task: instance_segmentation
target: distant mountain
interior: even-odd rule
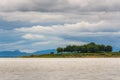
[[[48,54],[52,52],[57,53],[56,49],[49,49],[47,50],[37,51],[33,53],[29,53],[18,51],[20,50],[10,51],[1,51],[0,53],[0,57],[2,58],[9,57],[7,58],[11,58],[23,56],[38,55],[43,54]]]
[[[15,57],[26,56],[31,55],[31,54],[23,52],[21,52],[18,50],[14,51],[4,51],[0,52],[0,57]]]
[[[34,52],[33,54],[37,55],[44,54],[50,54],[52,52],[57,53],[56,49],[47,49],[49,50],[45,50]]]

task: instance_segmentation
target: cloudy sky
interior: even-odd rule
[[[116,50],[120,50],[120,0],[0,0],[0,51],[9,50],[16,50],[18,49],[22,51],[29,52],[33,52],[38,50],[53,49],[54,49],[59,46],[64,46],[70,44],[75,44],[80,45],[85,44],[89,42],[94,42],[102,44],[109,44],[113,46],[115,51]]]

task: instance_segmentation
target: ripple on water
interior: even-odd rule
[[[118,58],[114,59],[116,58],[68,58],[62,59],[64,58],[56,59],[50,59],[46,58],[42,59],[28,59],[12,58],[14,59],[6,58],[1,58],[0,61],[0,80],[120,80],[120,59]]]

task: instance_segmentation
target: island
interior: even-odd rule
[[[33,54],[29,56],[22,56],[22,58],[105,58],[109,57],[108,58],[112,57],[115,58],[119,58],[120,56],[120,52],[113,52],[113,47],[111,45],[97,44],[93,42],[90,42],[90,43],[82,45],[68,45],[65,47],[59,47],[55,50],[57,50],[57,53],[51,52],[47,54],[35,55]]]

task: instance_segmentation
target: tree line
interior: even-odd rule
[[[113,49],[112,46],[109,45],[97,44],[93,42],[83,45],[69,45],[65,47],[64,48],[60,47],[57,48],[57,52],[60,53],[70,52],[73,53],[71,52],[85,53],[93,53],[106,52],[112,52]]]

